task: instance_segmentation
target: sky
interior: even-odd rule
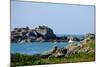
[[[27,2],[15,1],[11,1],[11,27],[12,29],[16,27],[24,27],[29,26],[30,28],[34,28],[40,25],[45,25],[49,27],[53,30],[55,34],[85,34],[90,32],[93,33],[95,32],[95,6],[91,5],[92,6],[88,5],[79,5],[63,4],[59,4],[47,3],[31,2]]]

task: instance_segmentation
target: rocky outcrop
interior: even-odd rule
[[[40,27],[36,27],[35,29],[29,29],[29,27],[23,28],[14,28],[13,32],[12,30],[11,33],[11,42],[22,42],[20,43],[27,42],[35,42],[33,41],[38,42],[42,41],[42,42],[47,40],[50,39],[56,38],[56,36],[51,28],[50,28],[46,26],[38,26]]]
[[[44,58],[57,57],[61,57],[65,56],[67,50],[62,48],[62,49],[57,47],[56,45],[55,47],[54,47],[50,50],[42,53],[41,56],[43,58]]]
[[[87,37],[88,34],[87,33],[85,38],[82,42],[81,40],[82,44],[81,42],[80,45],[73,44],[73,45],[68,46],[64,48],[58,48],[57,46],[51,49],[54,49],[51,51],[48,52],[50,53],[46,53],[42,56],[47,56],[43,58],[55,57],[59,57],[68,56],[81,53],[95,53],[95,48],[93,47],[95,44],[95,35],[93,34],[89,34],[89,37],[88,35]],[[86,39],[89,39],[88,43],[87,41],[86,43]]]
[[[85,53],[94,53],[95,51],[95,34],[90,33],[86,34],[86,35],[84,39],[85,40],[80,41],[80,44],[78,45],[72,45],[66,48],[67,50],[66,56],[67,55],[75,54],[78,53],[82,53],[80,52]]]
[[[65,36],[59,37],[55,35],[52,29],[46,26],[39,26],[33,29],[28,28],[30,27],[22,28],[13,28],[15,29],[11,31],[11,42],[20,43],[24,43],[29,42],[27,43],[34,42],[49,42],[47,41],[52,42],[68,42],[71,38],[71,40],[77,42],[75,41],[80,41],[80,39],[76,37],[69,37]]]
[[[35,29],[35,30],[38,34],[46,39],[55,38],[56,37],[52,29],[48,27],[44,26],[40,26],[36,28]]]

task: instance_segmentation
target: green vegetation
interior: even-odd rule
[[[95,59],[95,54],[93,53],[78,53],[80,54],[75,54],[70,56],[66,56],[61,58],[56,57],[46,58],[42,58],[38,55],[30,55],[16,54],[12,54],[11,57],[11,65],[12,67],[17,66],[31,65],[36,65],[47,64],[51,64],[64,63],[70,63],[77,62],[81,62],[85,61],[83,62],[88,61],[94,61]]]

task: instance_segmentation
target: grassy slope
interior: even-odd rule
[[[56,57],[50,58],[41,58],[37,56],[33,56],[23,55],[18,54],[17,56],[13,56],[12,61],[12,65],[16,66],[25,65],[36,65],[47,64],[51,64],[64,63],[70,63],[77,62],[81,62],[85,61],[83,62],[88,61],[94,61],[95,59],[95,55],[91,53],[78,53],[80,54],[70,55],[72,56],[67,56],[60,58],[54,58]]]

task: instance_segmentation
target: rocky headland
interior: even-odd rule
[[[59,48],[56,46],[54,46],[50,51],[44,52],[42,55],[41,53],[41,57],[46,57],[44,58],[48,57],[46,58],[51,57],[59,57],[70,56],[75,54],[86,53],[90,53],[95,54],[95,35],[91,33],[88,33],[88,35],[87,33],[84,39],[85,40],[80,41],[80,44],[75,44],[73,43],[69,44],[69,46],[63,48]]]
[[[71,37],[67,36],[64,36],[60,37],[56,35],[52,29],[46,26],[39,26],[33,29],[28,28],[30,27],[20,28],[14,28],[11,32],[11,42],[14,43],[25,43],[38,42],[68,42],[69,40],[76,41],[81,41],[82,39],[76,37],[72,37],[71,35]]]

